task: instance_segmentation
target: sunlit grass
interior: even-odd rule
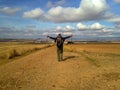
[[[50,46],[47,44],[29,44],[17,43],[13,43],[9,42],[11,43],[0,43],[0,64],[1,64],[11,61],[11,59],[16,58],[14,57],[22,56],[26,54],[31,53],[31,52],[39,50]]]
[[[90,62],[92,62],[94,65],[99,66],[102,64],[106,64],[106,66],[108,62],[109,63],[110,66],[111,64],[118,61],[119,63],[120,57],[120,44],[80,44],[78,45],[65,45],[64,50],[65,48],[65,51],[73,52],[78,53],[84,57]],[[109,62],[107,61],[111,61]]]

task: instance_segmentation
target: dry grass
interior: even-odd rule
[[[0,67],[0,89],[3,90],[20,90],[18,89],[25,90],[119,90],[120,88],[120,48],[120,44],[81,44],[77,45],[71,44],[73,45],[65,45],[64,50],[65,50],[64,55],[64,57],[68,59],[65,60],[60,62],[56,61],[56,47],[51,47],[31,54],[24,57],[22,57],[12,63],[7,64]]]
[[[80,54],[86,58],[86,60],[90,61],[91,62],[97,66],[100,66],[101,64],[105,64],[107,65],[108,63],[112,63],[108,65],[110,65],[115,62],[119,62],[120,58],[120,44],[80,44],[78,45],[67,45],[64,47],[66,51],[75,52]],[[107,62],[110,61],[112,62]]]
[[[24,55],[32,52],[35,51],[48,47],[50,46],[47,44],[26,44],[15,42],[6,42],[4,43],[0,43],[0,64],[3,63],[10,61],[9,60],[19,56],[23,56]]]
[[[65,49],[69,50],[73,51],[71,50],[76,51],[81,51],[94,52],[105,53],[109,53],[120,54],[120,44],[78,44],[74,45],[70,45],[68,47],[66,44]]]

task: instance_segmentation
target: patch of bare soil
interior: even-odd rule
[[[110,68],[106,67],[102,67],[102,65],[99,67],[97,67],[86,60],[86,58],[80,54],[72,52],[64,52],[64,60],[60,62],[57,61],[56,52],[56,48],[54,47],[50,47],[31,54],[14,61],[7,64],[1,66],[0,69],[0,90],[119,90],[120,88],[120,67],[113,67],[111,66]]]

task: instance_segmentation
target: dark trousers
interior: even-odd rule
[[[57,55],[58,61],[64,60],[63,59],[63,47],[59,48],[57,46]]]

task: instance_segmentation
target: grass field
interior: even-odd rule
[[[65,50],[68,51],[78,53],[82,55],[82,56],[86,58],[86,60],[87,60],[96,65],[99,66],[102,64],[110,65],[114,63],[114,62],[117,63],[115,62],[120,62],[120,44],[117,44],[113,43],[115,44],[110,43],[104,44],[100,43],[102,44],[86,44],[72,45],[65,46]]]
[[[77,45],[71,45],[65,46],[65,51],[77,53],[81,56],[85,58],[85,60],[91,63],[91,65],[96,67],[97,72],[94,70],[93,69],[94,73],[98,73],[99,71],[99,74],[94,77],[93,78],[89,83],[93,83],[93,84],[97,83],[99,84],[98,86],[99,88],[94,90],[119,90],[120,86],[119,87],[120,81],[120,44],[81,44]],[[94,84],[93,87],[94,88],[95,88]],[[89,76],[89,73],[88,74]]]
[[[15,59],[16,59],[16,57],[20,56],[18,57],[23,56],[29,54],[33,52],[44,48],[49,47],[49,45],[47,44],[31,44],[27,43],[13,42],[1,42],[0,45],[0,65],[11,61]]]
[[[64,54],[64,60],[60,62],[57,61],[56,48],[56,46],[52,46],[48,44],[32,44],[12,43],[0,43],[0,51],[1,49],[0,60],[1,64],[0,69],[0,89],[3,90],[119,90],[120,88],[120,42],[119,44],[111,43],[102,43],[76,44],[72,44],[64,45],[64,51],[63,56]],[[2,64],[5,63],[7,64]]]
[[[85,57],[86,57],[87,60],[98,66],[99,66],[99,63],[104,63],[105,65],[105,61],[108,60],[113,62],[114,63],[113,61],[119,61],[120,59],[120,44],[110,43],[104,44],[100,43],[102,44],[79,44],[65,45],[64,49],[66,50],[64,51],[68,51],[78,53]],[[25,55],[34,51],[39,50],[46,47],[50,47],[49,46],[48,44],[30,44],[26,43],[12,42],[2,42],[4,43],[0,43],[0,64],[5,63],[11,61],[11,59],[15,58],[16,57]]]

